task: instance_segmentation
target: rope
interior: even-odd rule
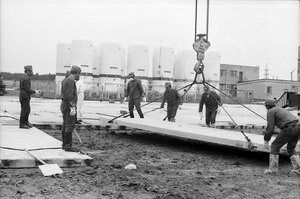
[[[61,149],[63,148],[60,147],[49,147],[47,148],[38,148],[28,149],[28,151],[32,151],[45,150]],[[21,151],[25,151],[25,149],[21,149],[17,148],[6,147],[0,146],[0,148],[5,149],[12,150]]]
[[[218,100],[214,94],[212,92],[211,94],[215,100],[216,100],[218,104],[224,111],[229,117],[234,124],[240,131],[243,135],[248,143],[248,147],[249,149],[253,149],[257,148],[257,147],[253,145],[251,141],[248,137],[240,127],[226,110]]]
[[[226,96],[235,102],[241,105],[245,108],[253,113],[258,116],[267,121],[267,119],[266,119],[260,115],[249,108],[233,98],[222,91],[218,89],[214,86],[208,82],[206,82],[204,83],[210,86],[216,90],[220,92],[224,95]]]

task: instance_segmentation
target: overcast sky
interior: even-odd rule
[[[53,0],[1,0],[1,71],[12,72],[23,72],[23,66],[27,64],[33,65],[35,74],[55,73],[56,63],[56,46],[59,41],[81,38],[89,38],[98,43],[111,39],[118,40],[125,48],[135,42],[143,42],[152,47],[161,43],[173,46],[177,52],[181,48],[192,48],[194,37],[194,30],[195,0]],[[210,0],[210,7],[209,40],[211,44],[211,50],[221,52],[221,63],[254,66],[260,66],[260,78],[262,78],[267,64],[269,71],[269,78],[290,79],[291,71],[297,68],[298,50],[300,34],[299,28],[300,24],[299,16],[300,9],[298,0]],[[206,0],[198,0],[198,33],[206,33]],[[297,71],[292,77],[295,81]]]

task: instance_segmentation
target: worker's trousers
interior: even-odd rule
[[[217,112],[217,108],[206,108],[206,115],[205,117],[206,121],[206,125],[215,124]]]
[[[26,98],[21,98],[20,101],[21,107],[20,120],[19,122],[20,126],[25,125],[27,125],[29,123],[28,120],[31,109],[30,108],[30,99]]]
[[[178,105],[173,106],[169,106],[168,104],[167,109],[167,113],[168,121],[175,120],[176,112],[177,114]]]
[[[271,149],[270,153],[276,155],[278,155],[281,148],[283,146],[286,144],[287,144],[287,151],[290,157],[291,156],[295,154],[295,148],[298,142],[298,141],[300,134],[300,126],[291,126],[281,130],[280,132],[272,143],[271,145]]]
[[[134,118],[134,114],[133,111],[134,107],[135,107],[140,117],[140,118],[144,118],[142,111],[141,112],[140,98],[135,98],[137,99],[130,99],[128,103],[129,112],[130,114],[130,118]]]
[[[75,127],[75,115],[73,116],[70,115],[70,109],[66,102],[62,101],[61,106],[61,110],[63,117],[63,122],[61,131],[62,135],[62,148],[64,149],[71,148],[72,146],[72,133]]]

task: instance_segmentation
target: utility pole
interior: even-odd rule
[[[266,64],[265,74],[264,72],[265,79],[268,79],[269,74],[268,69],[268,64]]]

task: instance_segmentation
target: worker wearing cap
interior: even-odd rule
[[[199,105],[199,112],[201,120],[203,116],[202,110],[203,112],[203,107],[204,103],[206,107],[206,111],[205,118],[207,127],[208,126],[214,126],[216,120],[216,116],[218,112],[218,106],[221,105],[221,100],[219,96],[216,92],[210,90],[210,88],[206,85],[205,84],[203,88],[204,92],[201,97]]]
[[[32,66],[30,65],[26,65],[28,66],[24,66],[24,70],[25,74],[21,76],[20,81],[20,88],[19,99],[21,106],[21,111],[20,115],[19,128],[21,128],[28,129],[32,127],[32,124],[29,123],[29,115],[31,110],[30,107],[30,103],[31,95],[35,93],[37,91],[32,90],[31,87],[31,80],[30,78],[33,74]]]
[[[287,110],[283,108],[276,107],[276,101],[273,99],[267,99],[265,102],[265,106],[267,110],[267,125],[266,132],[264,136],[264,144],[265,148],[269,149],[269,141],[274,133],[275,127],[279,127],[280,131],[271,145],[269,160],[269,168],[265,170],[264,174],[273,174],[278,172],[279,152],[281,147],[287,144],[287,153],[289,154],[291,162],[293,166],[293,170],[291,170],[291,174],[298,174],[300,177],[300,161],[299,157],[296,153],[295,150],[300,134],[300,123],[297,118],[293,115]]]
[[[63,116],[62,133],[62,148],[66,151],[71,151],[78,152],[79,150],[75,148],[72,147],[72,133],[75,127],[75,119],[77,100],[76,80],[79,80],[81,71],[80,67],[76,66],[72,66],[70,73],[70,75],[64,79],[63,80],[61,84],[61,96],[62,100],[60,108]]]
[[[128,74],[128,77],[130,80],[127,85],[127,88],[125,92],[125,97],[123,101],[124,104],[128,97],[128,107],[130,115],[130,118],[134,118],[134,114],[133,111],[134,107],[135,107],[140,117],[140,118],[144,118],[143,113],[142,113],[140,104],[142,97],[144,102],[145,100],[145,94],[142,86],[141,81],[135,78],[135,74],[132,72]]]
[[[164,103],[167,102],[167,115],[168,121],[173,122],[175,122],[175,118],[177,111],[178,107],[180,110],[182,104],[180,96],[177,90],[176,89],[172,89],[171,83],[170,82],[166,82],[165,85],[165,91],[163,95],[163,97],[160,108],[164,108]]]

